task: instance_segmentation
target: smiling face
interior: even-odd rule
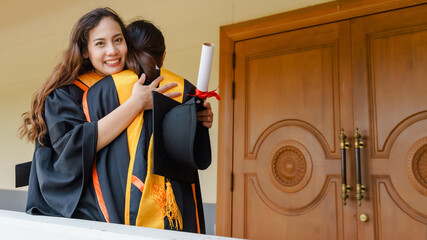
[[[97,74],[102,77],[120,72],[124,69],[127,52],[127,45],[119,24],[109,17],[104,17],[95,28],[92,29],[89,33],[87,51],[84,55],[85,58],[89,58]]]

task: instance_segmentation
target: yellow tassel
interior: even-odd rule
[[[170,181],[168,180],[166,184],[166,195],[165,214],[169,221],[169,223],[172,228],[174,227],[177,229],[182,230],[183,228],[183,223],[182,216],[176,202],[172,187]]]

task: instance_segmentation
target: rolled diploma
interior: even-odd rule
[[[209,81],[212,62],[213,54],[214,49],[215,45],[211,43],[204,43],[202,47],[202,50],[200,62],[199,71],[197,83],[197,89],[202,92],[208,92],[208,87]]]

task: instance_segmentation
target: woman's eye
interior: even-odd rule
[[[121,38],[114,39],[116,40],[114,41],[119,43],[123,41],[123,39],[122,38]]]
[[[101,46],[105,43],[101,42],[97,42],[96,41],[95,46]]]

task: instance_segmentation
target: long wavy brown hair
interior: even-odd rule
[[[89,36],[89,32],[98,25],[102,18],[109,17],[119,24],[129,49],[132,50],[132,46],[129,40],[125,26],[119,16],[112,10],[108,8],[97,8],[81,17],[72,30],[70,37],[69,45],[59,63],[53,70],[52,74],[35,94],[31,102],[31,106],[29,111],[22,114],[22,123],[18,131],[20,138],[24,138],[32,142],[37,141],[43,145],[43,139],[47,131],[47,127],[44,118],[45,101],[47,97],[52,91],[65,85],[71,84],[76,80],[78,76],[92,70],[93,67],[89,59],[82,57],[87,50]]]

